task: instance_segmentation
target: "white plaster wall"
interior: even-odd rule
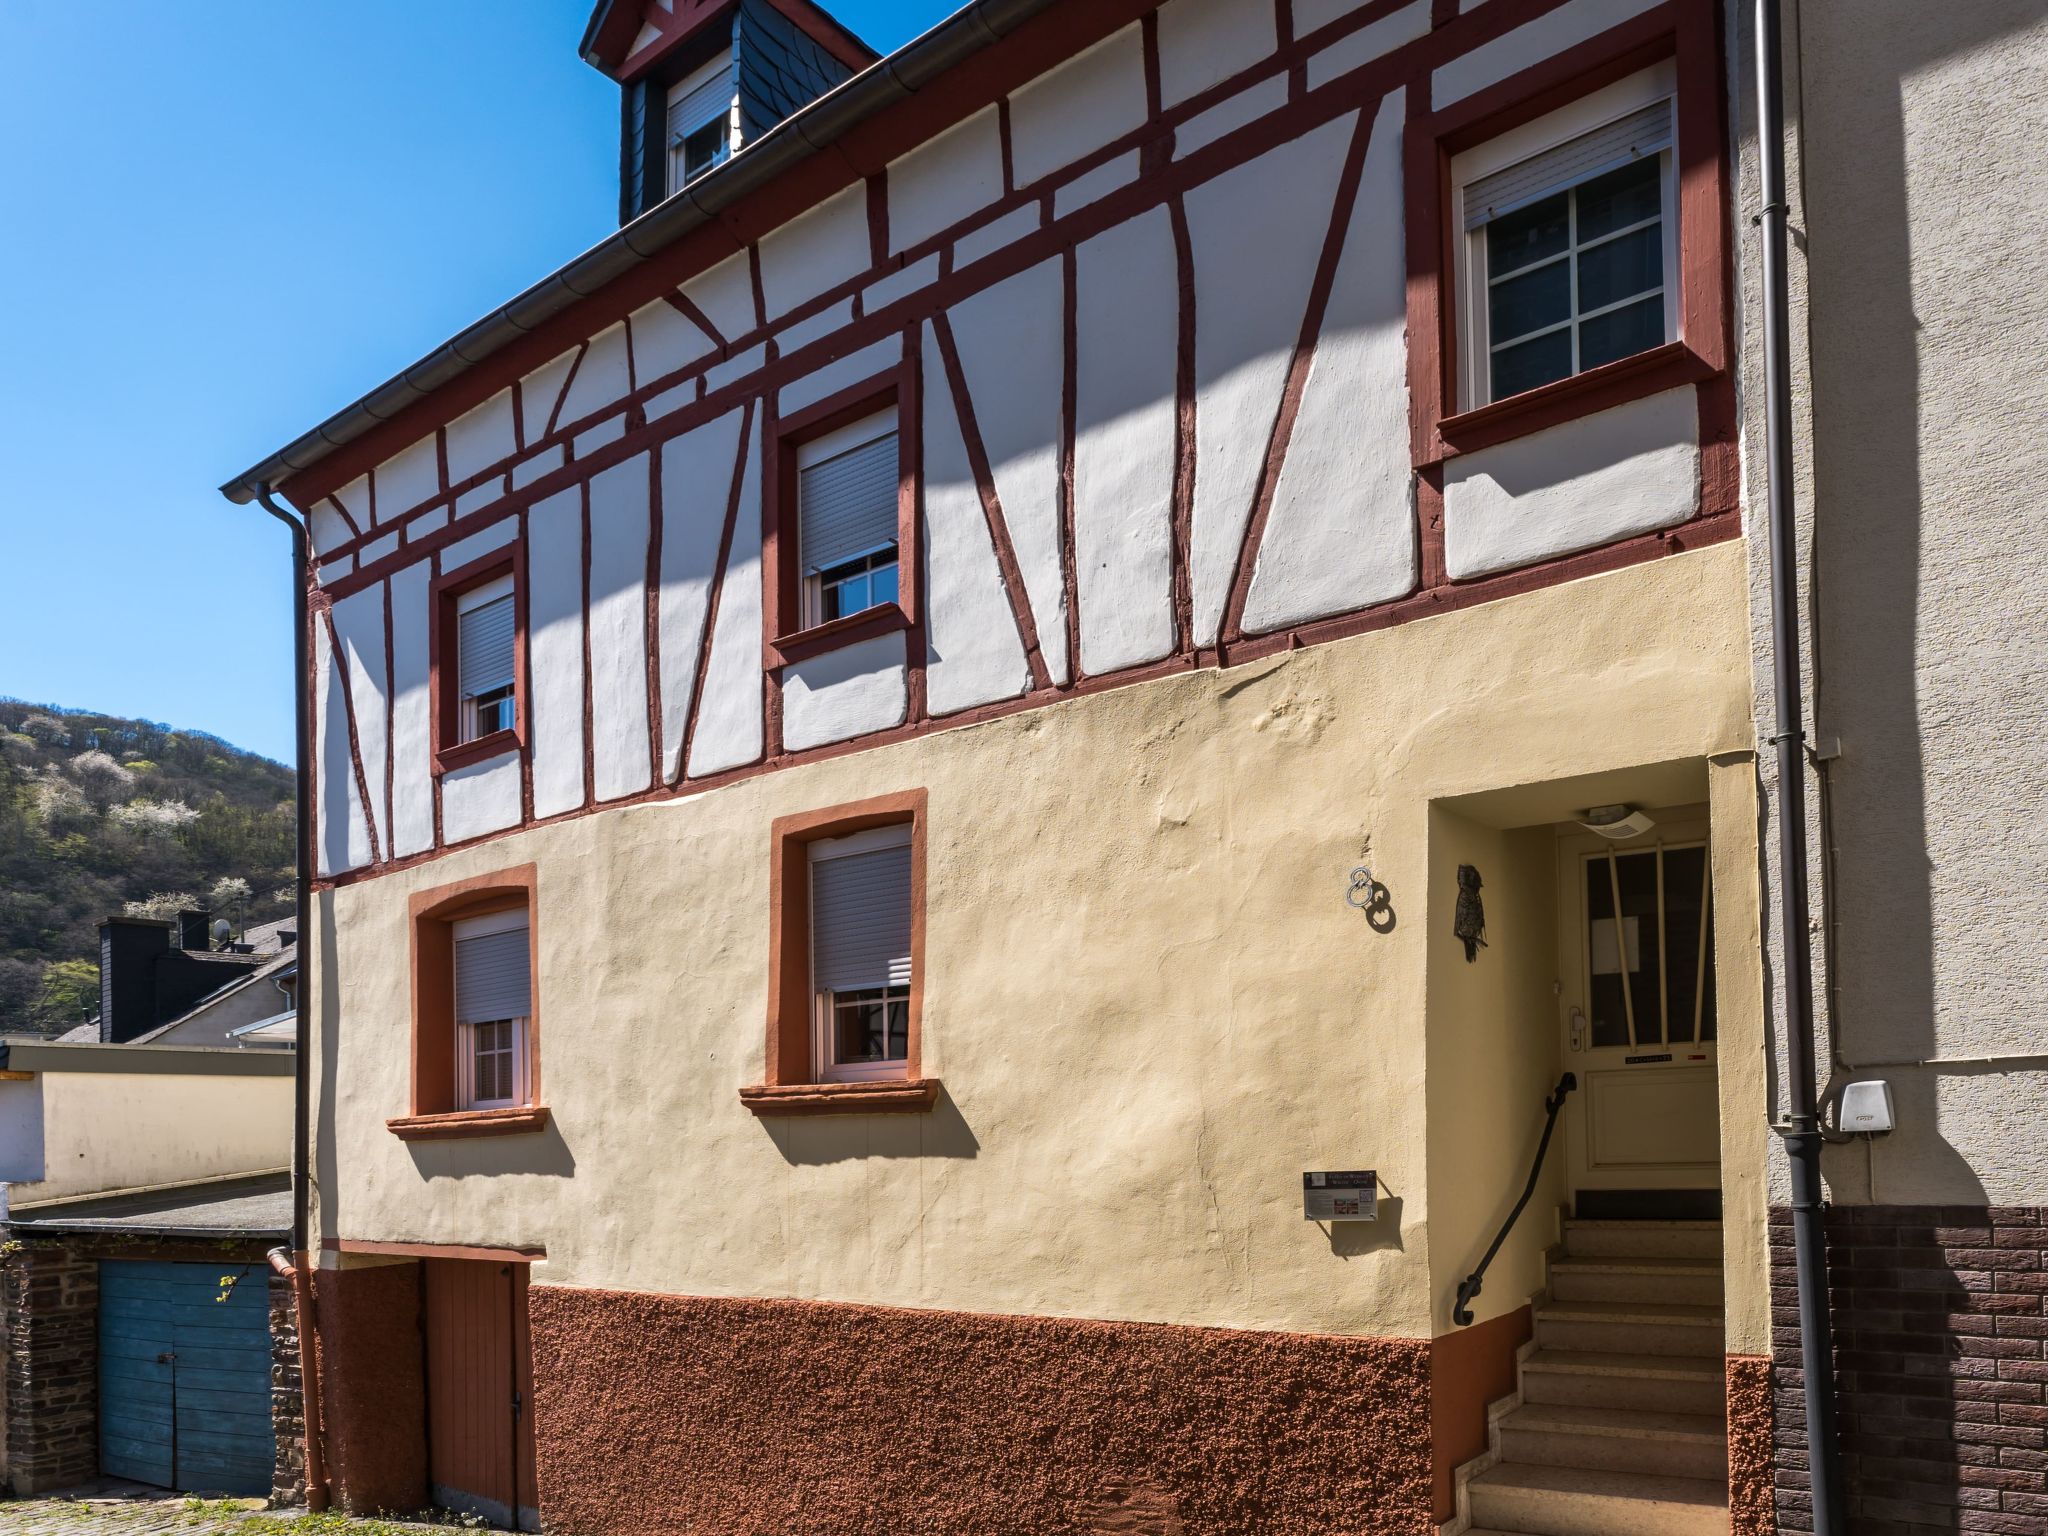
[[[1511,76],[1536,62],[1584,42],[1650,8],[1658,0],[1570,0],[1565,4],[1469,52],[1452,59],[1435,70],[1432,79],[1432,104],[1440,109]]]
[[[1139,150],[1131,149],[1106,161],[1057,188],[1053,198],[1053,218],[1060,219],[1135,182],[1140,172],[1141,156]]]
[[[632,389],[632,378],[627,328],[621,321],[592,337],[569,382],[558,423],[565,426],[583,419],[619,400]]]
[[[1698,416],[1694,388],[1684,386],[1447,461],[1444,480],[1444,526],[1447,571],[1456,580],[1503,570],[1682,522],[1697,512],[1699,496]]]
[[[783,673],[783,735],[785,748],[796,751],[850,738],[901,724],[907,713],[907,673],[904,635],[888,633],[788,666]]]
[[[1134,23],[1021,88],[1010,96],[1013,170],[1020,188],[1141,126],[1147,117],[1141,29]]]
[[[1059,454],[1064,347],[1061,329],[1051,321],[1064,310],[1064,281],[1059,260],[1045,261],[955,306],[948,315],[978,427],[1027,593],[1049,675],[1058,684],[1068,678],[1059,499]],[[927,391],[944,381],[926,375]]]
[[[1304,72],[1311,90],[1377,59],[1399,47],[1425,36],[1431,29],[1431,0],[1411,0],[1410,4],[1342,38],[1311,57]]]
[[[1194,267],[1196,322],[1196,470],[1191,538],[1194,635],[1198,644],[1214,643],[1234,574],[1319,257],[1330,225],[1335,189],[1358,119],[1349,113],[1191,190],[1185,200]]]
[[[1175,402],[1178,299],[1175,285],[1159,277],[1174,270],[1174,248],[1168,214],[1154,209],[1081,245],[1076,258],[1077,316],[1075,484],[1074,506],[1081,670],[1096,675],[1163,657],[1173,648],[1171,501],[1177,421]]]
[[[0,1183],[18,1185],[43,1180],[46,1172],[43,1103],[43,1085],[50,1075],[45,1073],[27,1079],[0,1081]]]
[[[368,860],[368,839],[353,775],[346,705],[335,672],[335,658],[324,623],[314,623],[313,645],[316,797],[319,817],[317,867],[321,875],[330,875]]]
[[[439,568],[444,572],[454,572],[489,553],[513,542],[519,531],[516,517],[506,517],[477,532],[452,542],[440,552]]]
[[[314,503],[308,515],[308,536],[315,556],[322,556],[354,536],[342,515],[325,501]]]
[[[887,166],[890,249],[899,252],[938,233],[1001,196],[1003,188],[1001,148],[997,107],[987,107]]]
[[[592,479],[590,493],[590,603],[589,620],[594,784],[598,800],[613,799],[649,788],[652,774],[649,738],[647,651],[647,583],[651,461],[642,453],[609,468]]]
[[[660,662],[664,779],[673,779],[678,770],[718,556],[741,439],[742,412],[733,411],[663,445],[660,460],[662,524],[658,633]]]
[[[724,260],[681,285],[681,291],[705,316],[728,342],[754,331],[759,323],[753,289],[750,259],[744,251]]]
[[[393,674],[391,852],[400,857],[431,847],[434,833],[433,804],[431,695],[429,665],[429,616],[431,568],[422,561],[395,572],[390,583],[392,611],[392,670]]]
[[[1413,589],[1419,575],[1408,435],[1404,228],[1401,215],[1403,95],[1395,91],[1378,108],[1356,199],[1286,457],[1279,474],[1244,613],[1246,631],[1259,633],[1393,599]]]
[[[986,516],[968,459],[950,390],[941,387],[946,375],[929,327],[925,328],[923,367],[928,386],[923,392],[924,531],[926,555],[926,703],[936,715],[1020,694],[1029,688],[1030,674],[988,530]]]
[[[499,756],[453,770],[442,777],[442,809],[444,841],[451,844],[513,826],[521,820],[521,772],[518,754],[509,750]]]
[[[863,291],[864,314],[873,315],[883,308],[931,284],[939,274],[939,257],[935,252],[871,283]]]
[[[782,387],[777,396],[778,411],[785,416],[796,413],[825,398],[897,367],[903,362],[904,346],[899,338],[891,336],[847,355]]]
[[[572,348],[523,377],[519,384],[525,440],[530,445],[546,435],[580,348]]]
[[[548,817],[584,804],[584,698],[583,623],[584,595],[582,487],[570,487],[538,503],[528,516],[530,731],[535,815]],[[444,780],[444,819],[448,815]]]
[[[1036,201],[1015,208],[960,237],[953,245],[953,265],[956,272],[1014,244],[1041,226],[1041,209]]]
[[[333,605],[332,615],[348,673],[355,718],[357,748],[371,796],[370,816],[380,845],[386,841],[391,817],[385,795],[388,743],[385,626],[385,586],[380,583],[341,599]]]
[[[516,453],[511,388],[502,390],[448,425],[446,450],[451,484],[458,484]]]
[[[1157,11],[1162,104],[1169,108],[1236,74],[1271,54],[1277,46],[1274,7],[1240,0],[1171,0]]]
[[[768,316],[772,319],[868,269],[872,262],[865,182],[856,182],[763,238],[759,244],[763,298]]]
[[[404,514],[435,495],[442,489],[439,473],[439,451],[436,435],[429,434],[379,465],[373,473],[377,522],[387,522]]]
[[[368,530],[372,524],[371,509],[371,476],[366,473],[333,493],[334,499],[343,507],[359,529]]]
[[[720,585],[720,599],[687,771],[693,776],[713,773],[756,761],[763,753],[765,728],[762,669],[761,452],[755,440],[745,444],[744,464],[733,541]]]
[[[713,349],[706,333],[665,299],[658,299],[628,316],[632,346],[636,385],[644,386],[697,362]]]
[[[1270,77],[1234,94],[1190,119],[1175,130],[1174,149],[1176,158],[1184,158],[1220,138],[1284,106],[1288,98],[1287,77],[1283,74]]]

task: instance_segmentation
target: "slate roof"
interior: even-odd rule
[[[287,1237],[291,1229],[292,1203],[288,1172],[228,1178],[168,1189],[117,1193],[14,1208],[5,1223],[16,1235],[57,1234],[114,1234],[149,1237]]]

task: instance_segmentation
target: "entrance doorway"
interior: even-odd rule
[[[1581,1215],[1718,1215],[1720,1168],[1712,885],[1705,811],[1659,813],[1654,829],[1621,842],[1579,832],[1561,837],[1558,864],[1560,1019],[1563,1068],[1577,1075],[1579,1090],[1566,1101],[1566,1176],[1574,1207]]]
[[[540,1530],[534,1458],[531,1355],[527,1319],[528,1266],[515,1262],[431,1258],[424,1261],[429,1467],[433,1500],[440,1506],[475,1516],[501,1529]]]

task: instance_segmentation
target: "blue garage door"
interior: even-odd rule
[[[269,1493],[275,1449],[271,1419],[267,1273],[261,1265],[102,1261],[100,1268],[99,1368],[101,1464],[105,1474],[178,1490],[249,1496]]]

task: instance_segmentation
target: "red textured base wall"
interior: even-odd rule
[[[427,1504],[426,1404],[421,1328],[420,1266],[413,1262],[346,1270],[321,1270],[315,1274],[315,1302],[326,1469],[335,1504],[352,1514],[412,1511]]]
[[[547,1529],[582,1536],[718,1532],[770,1536],[1422,1536],[1431,1529],[1429,1349],[1426,1343],[917,1311],[786,1301],[700,1299],[537,1286],[530,1291],[541,1504]]]

